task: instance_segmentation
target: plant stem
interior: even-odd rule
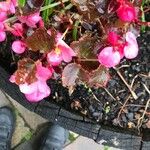
[[[96,61],[97,63],[98,59],[78,59],[81,61],[91,61],[95,62]]]
[[[138,131],[142,125],[145,115],[150,103],[150,99],[149,98],[146,104],[145,109],[142,116],[138,119],[138,125],[137,123]]]
[[[69,1],[70,0],[62,0],[62,2],[57,2],[43,7],[41,7],[40,11],[43,11],[47,9],[55,7],[61,4]]]
[[[130,85],[129,85],[121,74],[119,70],[116,68],[114,68],[119,76],[127,87],[131,93],[134,99],[136,100],[138,98],[136,94],[132,89]]]

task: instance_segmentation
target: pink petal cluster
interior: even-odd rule
[[[6,35],[4,27],[4,25],[1,21],[0,23],[0,42],[2,42],[6,39]]]
[[[4,24],[3,24],[6,19],[7,19],[7,15],[12,14],[16,13],[15,12],[15,8],[17,5],[17,0],[6,0],[8,1],[4,1],[0,2],[0,42],[2,42],[6,39],[6,35],[4,27]]]
[[[23,27],[21,23],[15,23],[14,26],[13,24],[11,29],[10,27],[10,32],[15,36],[21,36],[22,38],[23,34],[23,31],[24,33]]]
[[[101,64],[109,68],[112,67],[116,66],[124,56],[129,59],[131,59],[135,58],[138,54],[138,46],[135,35],[131,32],[127,32],[125,36],[125,43],[121,43],[120,45],[117,41],[114,43],[114,42],[116,39],[116,35],[114,33],[114,39],[112,43],[110,42],[112,45],[111,47],[106,47],[103,49],[101,51],[98,56],[98,59]],[[118,44],[115,47],[113,44]],[[112,35],[111,39],[113,37]]]
[[[40,101],[46,97],[50,95],[51,91],[49,87],[46,82],[47,81],[41,81],[39,80],[29,85],[27,84],[19,85],[20,91],[25,94],[25,98],[26,97],[28,101],[32,102],[36,102]]]
[[[46,82],[49,78],[51,78],[53,72],[54,71],[50,68],[43,67],[41,62],[37,62],[36,67],[36,75],[37,81],[30,84],[27,83],[21,84],[19,86],[20,91],[25,94],[25,98],[26,97],[28,101],[32,102],[36,102],[40,101],[46,97],[50,95],[51,91],[49,87]],[[10,82],[15,83],[15,77],[13,74],[10,78]]]
[[[72,48],[67,45],[62,39],[62,38],[58,32],[58,34],[56,38],[56,49],[53,51],[49,53],[48,53],[47,57],[47,61],[52,65],[55,66],[59,66],[57,65],[61,64],[62,61],[66,62],[70,62],[72,59],[72,57],[76,56],[76,55]]]
[[[26,45],[23,41],[19,40],[15,41],[12,43],[12,49],[15,53],[20,54],[24,53],[26,49]]]
[[[130,22],[135,21],[136,17],[136,12],[135,7],[130,4],[122,3],[117,11],[117,14],[120,19],[121,20],[125,22]]]
[[[15,8],[17,5],[17,0],[5,0],[7,1],[0,2],[0,12],[7,12],[13,14],[15,14]]]
[[[0,11],[0,22],[2,22],[6,20],[7,18],[7,12]]]
[[[38,27],[35,25],[41,20],[43,19],[40,17],[40,12],[36,12],[36,13],[28,15],[29,16],[19,16],[18,18],[20,22],[24,23],[28,26],[34,28]]]

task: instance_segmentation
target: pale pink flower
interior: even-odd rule
[[[7,13],[2,11],[2,13],[0,10],[0,22],[2,22],[6,20],[7,18]]]
[[[137,41],[135,35],[131,32],[127,32],[125,37],[126,41],[126,44],[124,48],[124,54],[126,58],[131,59],[135,58],[138,54],[138,50],[139,52]]]
[[[23,27],[21,23],[16,23],[13,25],[12,26],[10,29],[7,30],[10,31],[13,35],[18,36],[22,36],[23,34],[23,30],[24,32]]]
[[[4,2],[0,2],[0,12],[10,12],[12,14],[16,13],[15,12],[15,8],[17,5],[17,0],[8,0]]]
[[[53,72],[54,71],[50,68],[43,67],[41,62],[36,62],[36,75],[37,81],[34,82],[30,84],[27,83],[21,84],[19,86],[20,91],[25,94],[25,98],[26,97],[28,101],[33,102],[37,102],[43,100],[44,98],[49,96],[51,92],[50,88],[49,87],[46,82],[49,78],[51,78]],[[10,79],[9,80],[10,82],[15,83],[15,75],[11,75]]]
[[[127,22],[131,22],[135,20],[136,18],[136,11],[134,7],[130,5],[126,4],[121,4],[118,10],[117,9],[117,14],[120,19],[121,20]]]
[[[4,31],[4,25],[1,21],[0,24],[0,31]]]
[[[70,62],[72,59],[72,57],[76,56],[76,55],[72,48],[67,45],[60,37],[59,39],[58,37],[57,42],[56,51],[55,49],[56,53],[57,53],[61,55],[63,60],[66,62]]]
[[[15,81],[15,75],[11,75],[9,79],[9,80],[11,83],[15,83],[16,79]]]
[[[12,45],[12,49],[15,53],[20,54],[24,53],[24,52],[26,49],[26,45],[23,41],[17,40],[18,41],[14,41]]]
[[[62,55],[58,54],[54,51],[50,51],[52,52],[48,53],[47,58],[48,63],[52,65],[52,66],[56,66],[60,65],[63,60]]]
[[[9,3],[5,1],[6,2],[0,2],[0,12],[7,12],[9,9]]]
[[[55,66],[59,66],[57,65],[61,64],[62,61],[66,62],[70,62],[72,59],[72,57],[76,56],[76,55],[72,48],[65,43],[66,42],[62,40],[62,35],[59,33],[58,32],[55,41],[56,39],[56,46],[55,50],[50,52],[49,54],[48,52],[47,58],[48,62],[52,65]],[[47,32],[50,36],[51,34],[51,30],[48,30]]]
[[[37,102],[42,100],[46,97],[50,95],[51,91],[49,87],[46,82],[47,81],[43,81],[39,80],[33,83],[29,84],[26,83],[26,84],[19,85],[20,91],[25,94],[25,98],[26,97],[28,101],[33,102]]]
[[[0,42],[1,42],[5,41],[6,37],[6,33],[4,31],[0,31]]]
[[[41,62],[38,62],[36,65],[36,76],[38,80],[45,81],[51,78],[51,75],[52,77],[53,72],[52,68],[43,67]]]
[[[15,11],[15,6],[11,1],[9,4],[9,10],[11,14],[15,14],[16,10]]]
[[[35,28],[37,23],[41,20],[40,14],[41,13],[37,12],[36,13],[28,15],[29,16],[19,16],[18,18],[22,23],[26,23],[29,27]]]
[[[98,58],[99,62],[103,65],[109,68],[112,67],[116,66],[118,63],[119,65],[119,63],[121,59],[119,51],[115,51],[113,47],[106,47],[99,53]]]

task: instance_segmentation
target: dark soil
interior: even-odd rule
[[[98,122],[109,125],[109,124],[113,124],[116,126],[120,126],[124,128],[131,128],[135,129],[150,128],[150,105],[147,103],[150,98],[149,90],[150,86],[150,72],[149,74],[150,66],[150,54],[149,56],[150,50],[150,30],[146,33],[141,35],[138,39],[140,50],[139,54],[137,58],[132,60],[126,60],[125,58],[117,68],[120,68],[119,71],[124,79],[130,86],[133,82],[132,89],[138,97],[136,101],[132,96],[130,91],[117,73],[115,69],[110,69],[111,79],[106,88],[92,89],[87,88],[83,85],[77,86],[76,89],[70,97],[68,93],[68,90],[61,85],[61,81],[56,81],[50,80],[49,82],[52,92],[51,96],[45,100],[47,101],[54,102],[62,106],[66,109],[73,112],[92,119],[93,121]],[[7,70],[10,74],[14,72],[16,65],[13,60],[10,48],[11,46],[7,44],[3,43],[4,44],[0,44],[0,65]],[[9,40],[7,43],[11,43]]]
[[[146,32],[148,33],[142,35],[138,38],[138,42],[140,47],[140,51],[138,57],[133,60],[128,60],[124,59],[118,67],[120,72],[124,79],[130,86],[133,81],[132,89],[138,97],[136,100],[132,97],[131,93],[120,77],[118,75],[115,69],[110,70],[111,77],[112,77],[108,84],[106,88],[93,89],[89,89],[83,85],[77,87],[73,94],[69,97],[67,89],[61,87],[61,83],[57,83],[54,81],[50,81],[50,86],[52,90],[52,96],[48,100],[56,102],[60,105],[62,105],[68,110],[74,111],[82,115],[92,119],[97,122],[100,122],[107,125],[112,124],[116,126],[120,126],[124,128],[133,128],[135,129],[150,128],[150,125],[147,124],[150,119],[150,105],[147,104],[150,97],[149,93],[150,83],[150,76],[149,72],[150,68],[150,42],[149,40],[150,36],[150,32]],[[141,121],[142,123],[140,125],[140,117],[142,117],[143,113],[145,114]],[[149,105],[146,110],[146,104]]]

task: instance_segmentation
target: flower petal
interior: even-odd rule
[[[56,54],[55,51],[51,51],[53,52],[48,53],[47,57],[47,61],[48,61],[50,65],[54,66],[58,66],[60,63],[61,65],[61,63],[63,59],[61,54]]]
[[[25,94],[30,94],[36,92],[38,89],[38,82],[35,82],[30,84],[24,83],[26,84],[20,84],[19,87],[20,91]]]
[[[38,84],[38,90],[33,93],[29,94],[25,94],[26,98],[31,102],[37,102],[42,100],[46,97],[50,95],[51,91],[47,84],[45,83],[47,82],[43,82],[39,81]]]
[[[139,48],[138,50],[138,46],[135,35],[131,32],[127,32],[126,35],[126,41],[127,43],[125,47],[124,48],[124,54],[126,58],[131,59],[135,58],[138,54]]]
[[[52,76],[52,71],[49,69],[45,67],[43,67],[41,62],[39,63],[37,63],[36,68],[36,77],[40,80],[46,81],[47,80]]]
[[[117,66],[115,65],[119,64],[121,57],[120,58],[120,53],[118,51],[114,51],[113,48],[114,47],[105,47],[100,53],[98,57],[99,62],[103,65],[109,68],[112,67]]]
[[[73,56],[77,56],[76,55],[72,48],[69,47],[64,41],[60,39],[58,43],[57,44],[58,49],[62,50],[61,51],[62,57],[65,62],[70,62],[71,61]]]

